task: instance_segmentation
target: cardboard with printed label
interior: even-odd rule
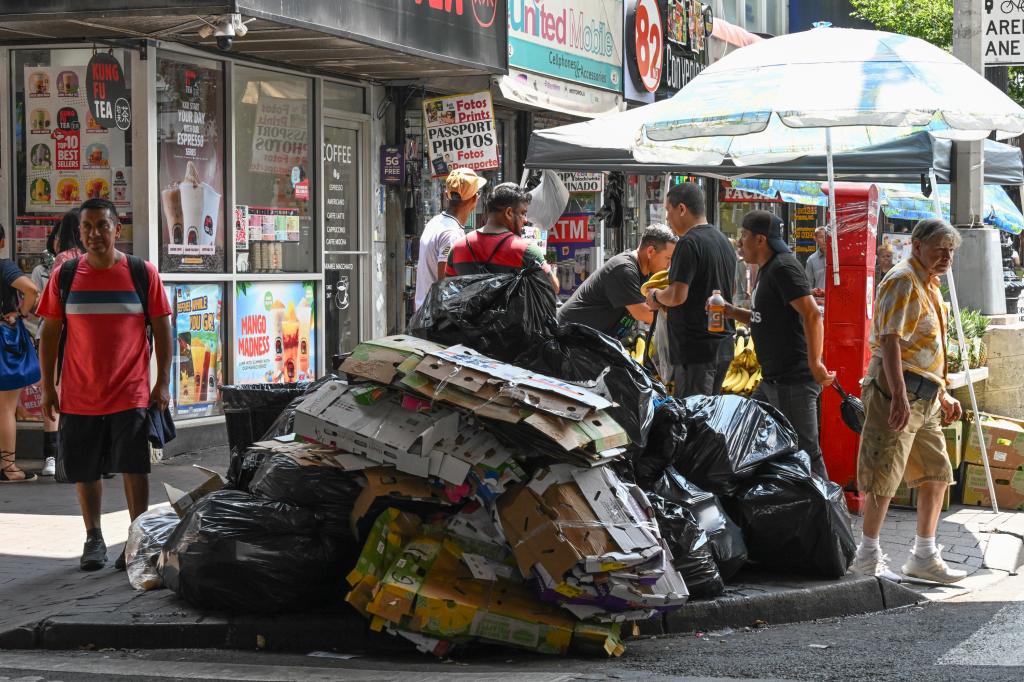
[[[367,481],[366,486],[359,495],[354,503],[351,518],[351,527],[355,530],[358,524],[378,499],[385,498],[407,502],[423,503],[429,506],[436,505],[440,508],[450,506],[450,502],[441,497],[427,479],[399,471],[389,467],[376,467],[362,472]]]
[[[1005,417],[990,415],[981,413],[982,432],[989,460],[990,466],[1007,469],[1017,469],[1024,466],[1024,421]],[[982,464],[981,451],[978,442],[977,429],[973,422],[970,422],[964,440],[963,460],[976,466]]]
[[[407,335],[398,335],[370,340],[359,344],[341,365],[341,371],[351,375],[389,385],[397,375],[404,375],[403,366],[407,361],[414,360],[413,364],[404,368],[410,371],[427,352],[445,349],[442,345]]]
[[[1024,510],[1024,469],[1011,470],[991,467],[991,469],[997,502],[1001,511]],[[962,484],[963,505],[987,507],[991,507],[991,499],[983,466],[975,464],[966,464],[964,480]]]
[[[352,588],[345,599],[364,615],[369,615],[366,607],[372,601],[376,587],[385,571],[396,559],[407,542],[418,533],[421,524],[419,518],[392,508],[388,508],[378,516],[368,536],[355,566],[345,578]]]
[[[963,443],[964,425],[962,421],[956,421],[946,426],[942,429],[946,444],[947,453],[952,467],[955,471],[960,465],[963,458]]]

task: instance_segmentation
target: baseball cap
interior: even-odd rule
[[[762,210],[749,212],[743,219],[742,226],[753,234],[763,235],[767,237],[767,242],[775,253],[790,253],[790,249],[782,237],[784,225],[783,221],[777,216],[770,212]]]
[[[469,199],[475,196],[486,185],[487,180],[477,175],[472,169],[466,168],[456,168],[448,174],[445,184],[445,195],[451,198],[461,200]]]

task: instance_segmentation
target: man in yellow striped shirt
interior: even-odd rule
[[[858,458],[858,486],[866,496],[862,539],[851,567],[854,572],[900,580],[887,568],[887,559],[877,542],[890,501],[902,480],[918,491],[916,542],[908,560],[901,568],[905,575],[942,583],[952,583],[965,578],[967,573],[947,567],[934,540],[945,491],[953,480],[941,427],[963,416],[960,403],[946,392],[946,331],[948,318],[939,287],[939,276],[947,274],[962,237],[946,220],[919,221],[912,234],[912,256],[890,269],[879,286],[871,335],[872,358],[861,388],[866,414]]]

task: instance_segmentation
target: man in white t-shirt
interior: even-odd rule
[[[420,308],[432,285],[445,277],[445,268],[452,245],[465,236],[465,224],[476,208],[480,190],[485,186],[487,181],[468,168],[458,168],[451,171],[446,179],[444,196],[446,209],[427,223],[420,238],[419,257],[417,268],[415,303],[416,310]]]

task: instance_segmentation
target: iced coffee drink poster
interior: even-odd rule
[[[158,117],[161,253],[162,265],[168,269],[214,272],[223,271],[225,245],[223,192],[222,75],[219,70],[162,58],[160,62],[158,92]]]
[[[235,347],[234,383],[281,383],[315,379],[316,365],[315,311],[314,282],[237,282],[236,286]]]
[[[120,174],[121,184],[127,186],[127,170],[124,165],[124,132],[116,129],[108,130],[96,122],[89,111],[85,95],[85,66],[39,67],[25,67],[26,209],[35,212],[63,212],[90,198],[107,198],[124,207],[128,206],[127,191],[116,192],[115,172]]]
[[[211,414],[215,411],[222,379],[222,335],[221,331],[222,307],[221,284],[193,284],[189,285],[175,285],[175,334],[176,338],[175,373],[175,398],[177,415],[202,416]]]

